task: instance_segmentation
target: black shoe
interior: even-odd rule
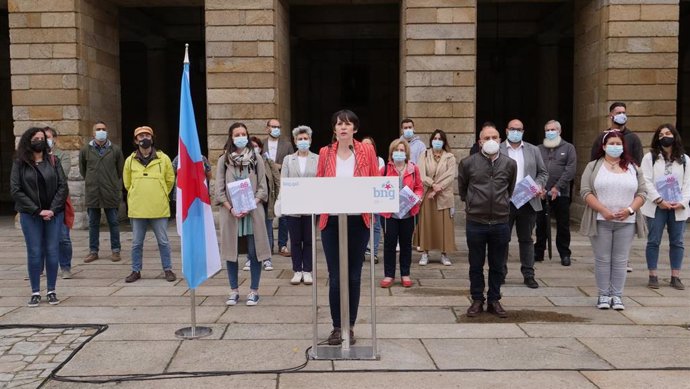
[[[141,277],[140,272],[138,272],[132,271],[130,275],[125,278],[125,282],[127,283],[131,283],[136,281],[140,279]]]
[[[534,277],[525,277],[524,280],[524,284],[528,286],[527,287],[534,289],[538,288],[539,286],[539,284],[535,281]]]
[[[30,307],[37,307],[39,304],[42,296],[35,294],[31,296],[30,300],[27,305]]]
[[[46,297],[47,297],[48,303],[51,305],[56,305],[60,303],[60,300],[56,297],[56,293],[54,292],[50,292],[52,293],[48,293]]]
[[[487,312],[490,313],[494,314],[501,318],[505,318],[507,317],[507,313],[502,306],[499,301],[494,301],[496,302],[491,302],[487,303]]]
[[[473,300],[473,301],[470,307],[468,308],[466,313],[467,317],[474,317],[478,316],[482,311],[483,313],[483,306],[484,302],[481,300]]]
[[[571,262],[571,260],[570,256],[565,256],[561,258],[561,262],[562,266],[570,266]]]
[[[535,256],[534,261],[537,262],[542,262],[544,261],[544,257],[542,256]]]
[[[327,341],[329,345],[339,345],[342,343],[341,330],[340,328],[334,328],[328,338]]]

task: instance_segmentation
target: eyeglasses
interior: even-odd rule
[[[515,128],[511,127],[507,129],[510,131],[524,131],[524,128]]]

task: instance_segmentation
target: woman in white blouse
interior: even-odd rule
[[[595,159],[588,163],[582,175],[580,193],[587,206],[582,217],[581,233],[590,237],[594,255],[596,281],[598,292],[597,308],[620,310],[625,309],[622,299],[623,290],[627,274],[626,265],[635,232],[640,237],[645,236],[645,224],[641,214],[637,212],[644,203],[646,194],[645,181],[641,170],[635,164],[626,148],[623,134],[618,131],[610,131],[602,135],[602,147],[598,151]]]
[[[671,275],[670,286],[676,289],[683,290],[684,286],[679,278],[684,254],[684,246],[683,239],[686,221],[689,215],[688,210],[688,205],[690,201],[690,169],[686,166],[690,161],[684,151],[680,135],[674,126],[670,124],[663,124],[657,128],[652,138],[651,149],[642,159],[642,168],[648,192],[647,198],[641,210],[646,219],[649,232],[645,253],[649,275],[648,288],[659,289],[659,282],[657,274],[657,266],[659,254],[659,247],[665,226],[668,233],[670,246],[669,253],[671,268]]]

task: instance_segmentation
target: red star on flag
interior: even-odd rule
[[[194,162],[189,155],[184,143],[180,142],[179,147],[179,165],[177,186],[182,190],[182,213],[183,211],[182,221],[186,220],[189,208],[194,201],[198,198],[203,202],[210,205],[210,200],[207,187],[205,182],[206,178],[203,161]]]

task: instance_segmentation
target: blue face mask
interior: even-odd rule
[[[238,148],[244,148],[248,143],[248,138],[245,136],[241,136],[233,138],[233,144]]]
[[[53,139],[46,139],[48,148],[51,149],[52,149],[54,144]]]
[[[107,138],[107,131],[105,130],[97,130],[95,133],[95,139],[100,142],[102,142],[106,140]]]
[[[281,133],[281,131],[280,127],[272,127],[271,130],[270,135],[274,138],[276,138],[280,137]]]
[[[411,139],[414,135],[414,130],[413,128],[411,129],[404,129],[403,132],[403,137],[407,139]]]
[[[559,135],[557,131],[546,131],[545,134],[546,139],[551,140],[552,140],[556,139]]]
[[[392,156],[393,161],[396,162],[404,162],[406,159],[406,153],[403,151],[393,151]]]
[[[622,155],[624,150],[622,145],[606,145],[605,152],[607,155],[613,158],[617,158],[621,156]]]
[[[508,135],[507,137],[510,142],[514,143],[518,143],[522,141],[523,133],[523,131],[511,130],[508,131]]]
[[[308,140],[298,140],[296,143],[298,150],[304,151],[309,149],[310,145],[310,141]]]
[[[443,148],[444,142],[441,140],[434,139],[431,143],[432,143],[432,148],[435,150],[439,150]]]

